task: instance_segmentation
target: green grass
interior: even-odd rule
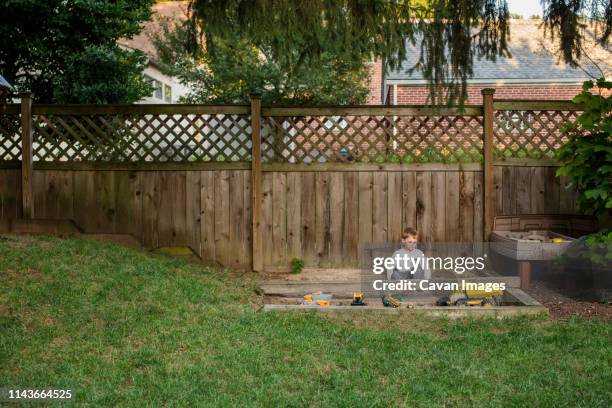
[[[202,268],[182,261],[150,256],[113,245],[70,239],[39,238],[0,241],[0,387],[72,387],[79,405],[106,406],[360,406],[603,407],[611,406],[612,359],[610,323],[578,320],[561,322],[533,319],[447,321],[422,317],[373,315],[359,317],[258,313],[253,281],[248,277],[229,277],[222,272]]]

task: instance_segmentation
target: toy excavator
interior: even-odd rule
[[[449,296],[444,296],[436,301],[436,306],[475,306],[486,307],[497,306],[501,304],[501,299],[503,295],[503,291],[499,290],[490,291],[488,292],[484,290],[465,290],[463,291],[455,291]]]

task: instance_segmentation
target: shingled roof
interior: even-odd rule
[[[597,77],[601,76],[600,72],[588,58],[583,57],[580,64],[583,69],[570,67],[559,58],[558,45],[553,41],[544,36],[541,20],[515,20],[510,22],[510,38],[508,46],[511,56],[499,58],[494,62],[482,59],[476,62],[473,67],[473,76],[470,82],[493,82],[504,81],[518,83],[523,82],[582,82],[590,77],[582,69]],[[407,59],[398,70],[388,72],[386,76],[387,81],[398,83],[421,83],[425,81],[421,72],[407,73],[408,69],[414,66],[418,60],[419,54],[418,46],[407,45]],[[603,70],[605,75],[609,76],[612,72],[612,55],[611,50],[596,43],[593,32],[589,31],[583,44],[587,55]]]
[[[13,87],[8,83],[2,75],[0,75],[0,96],[8,95],[9,94],[14,91]]]
[[[118,44],[132,49],[143,51],[152,61],[156,61],[156,49],[150,37],[161,30],[161,21],[167,19],[171,24],[175,24],[180,21],[188,19],[189,1],[170,1],[168,2],[156,3],[152,7],[153,14],[151,20],[144,23],[142,31],[137,35],[132,38],[122,38],[117,41]]]

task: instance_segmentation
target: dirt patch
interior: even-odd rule
[[[10,314],[8,306],[4,305],[5,304],[0,304],[0,316],[9,316]]]
[[[612,305],[608,304],[578,300],[572,298],[563,293],[540,282],[534,282],[531,289],[525,291],[549,309],[550,317],[556,320],[568,319],[575,316],[587,319],[596,319],[608,321],[612,321]]]
[[[68,339],[67,337],[62,335],[62,336],[55,337],[49,344],[50,347],[53,348],[61,347],[67,344],[68,343]]]
[[[12,248],[19,249],[28,248],[34,246],[48,247],[50,243],[45,241],[34,235],[22,234],[2,234],[0,237],[0,241],[5,242]]]
[[[33,268],[29,268],[25,270],[18,271],[8,268],[10,269],[0,270],[0,277],[10,279],[34,279],[38,280],[46,278],[39,270]]]

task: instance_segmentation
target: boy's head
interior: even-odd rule
[[[411,227],[403,229],[401,241],[404,248],[410,251],[415,250],[418,239],[418,233],[416,229]]]

